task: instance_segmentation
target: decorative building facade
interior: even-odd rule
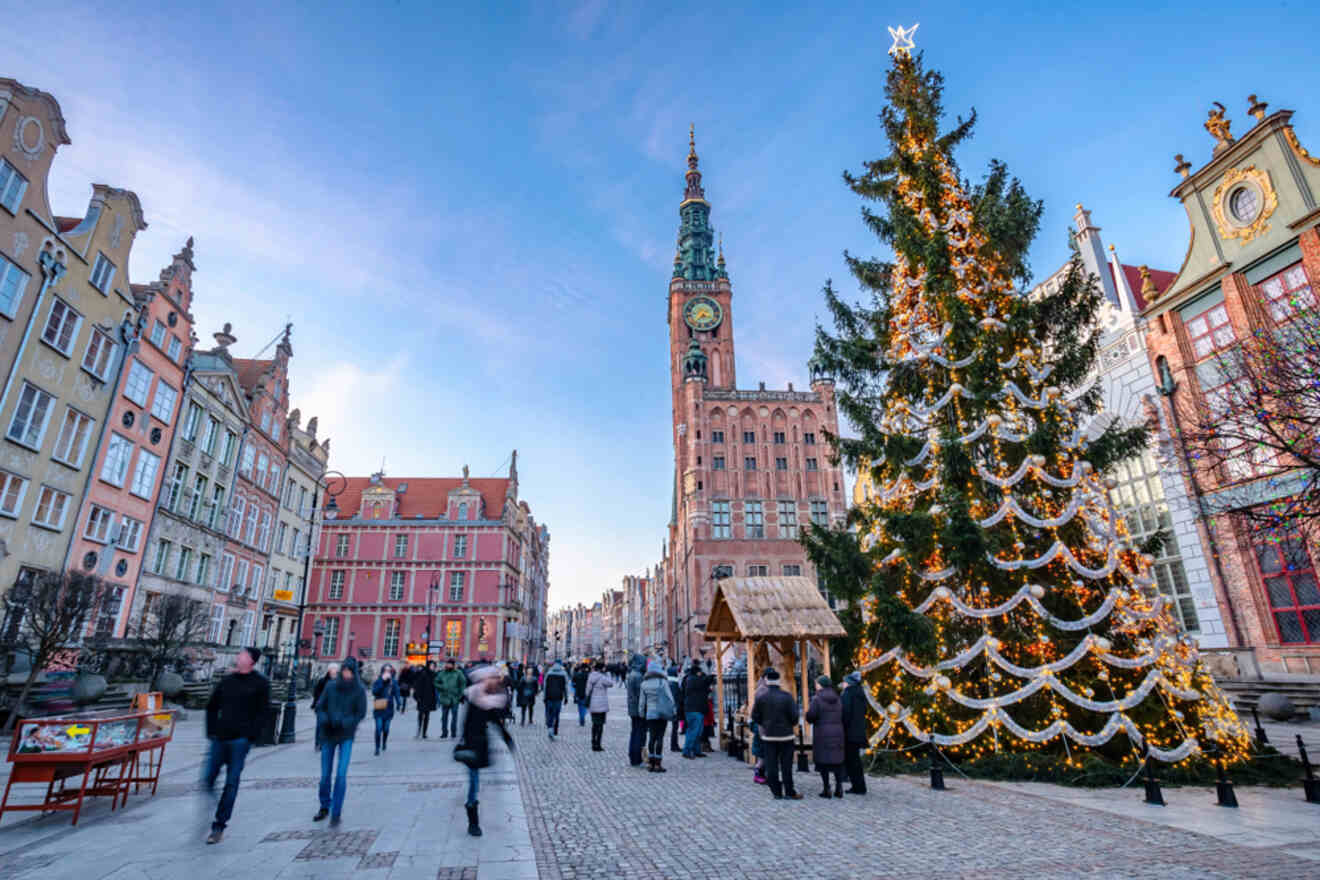
[[[330,440],[317,438],[318,418],[312,416],[305,429],[301,424],[301,411],[296,409],[290,413],[285,431],[287,458],[283,490],[279,500],[277,524],[270,555],[270,580],[263,620],[264,645],[277,648],[281,656],[288,656],[293,648],[298,609],[303,600],[310,560],[310,548],[315,545],[314,533],[317,527],[315,513],[318,503],[318,488],[328,463]]]
[[[1088,210],[1077,204],[1074,239],[1087,273],[1094,276],[1104,295],[1097,321],[1101,334],[1096,377],[1103,391],[1103,407],[1090,430],[1096,437],[1114,420],[1126,426],[1149,425],[1155,429],[1157,441],[1135,458],[1121,464],[1111,476],[1118,482],[1110,495],[1131,536],[1138,541],[1162,531],[1167,537],[1156,557],[1153,573],[1172,613],[1185,632],[1194,635],[1203,648],[1226,647],[1227,639],[1210,573],[1210,566],[1201,544],[1196,507],[1169,445],[1170,429],[1158,405],[1159,395],[1146,344],[1146,322],[1138,316],[1147,305],[1147,296],[1158,298],[1174,280],[1174,273],[1122,264],[1112,243],[1107,250]],[[1053,292],[1064,280],[1070,267],[1067,263],[1037,287],[1035,293]]]
[[[526,621],[518,596],[525,548],[541,527],[519,506],[516,452],[507,477],[488,479],[456,478],[387,478],[383,473],[348,479],[346,488],[336,497],[333,515],[322,505],[325,516],[315,550],[302,635],[311,642],[318,622],[324,629],[317,649],[323,663],[350,653],[374,664],[402,661],[408,644],[439,643],[431,658],[527,660],[528,642],[509,635],[517,631],[508,625]],[[538,545],[544,553],[537,566],[547,571],[548,531]],[[544,620],[543,606],[534,615]]]
[[[192,297],[193,252],[191,239],[151,285],[132,285],[142,332],[127,345],[127,360],[111,402],[108,429],[93,461],[92,474],[76,520],[67,566],[97,573],[115,586],[120,608],[132,608],[142,563],[152,546],[146,541],[157,499],[166,485],[171,504],[176,506],[188,484],[166,466],[178,430],[187,362],[193,346]],[[102,635],[121,638],[141,618],[122,613],[113,623],[106,608]],[[186,554],[170,564],[188,569],[192,563]]]
[[[38,573],[64,569],[93,464],[109,434],[108,411],[118,389],[129,346],[137,340],[139,308],[127,275],[129,256],[137,233],[147,227],[136,194],[100,184],[93,185],[91,201],[83,218],[55,216],[49,203],[47,180],[57,147],[70,143],[59,104],[52,96],[9,79],[0,79],[0,365],[5,377],[0,390],[0,424],[5,425],[5,447],[0,466],[0,590],[26,590]],[[119,626],[122,587],[104,606],[88,627],[100,635],[111,635]],[[12,614],[3,624],[6,633],[20,624]]]
[[[227,324],[214,338],[217,346],[208,351],[194,351],[190,359],[188,380],[184,385],[182,408],[184,424],[170,451],[164,471],[171,475],[171,490],[158,496],[145,547],[146,556],[129,619],[140,622],[160,596],[182,595],[205,603],[208,612],[207,643],[228,647],[231,654],[243,645],[236,640],[246,611],[253,610],[245,597],[231,593],[229,578],[221,578],[220,565],[226,543],[225,529],[229,494],[234,484],[233,469],[247,418],[247,406],[227,349],[237,341]]]
[[[1233,513],[1286,498],[1297,488],[1290,480],[1261,476],[1251,451],[1223,462],[1191,461],[1177,440],[1180,425],[1205,418],[1224,385],[1215,356],[1257,333],[1275,333],[1300,308],[1316,308],[1315,287],[1320,278],[1320,161],[1301,145],[1291,125],[1292,110],[1269,111],[1254,95],[1248,99],[1249,129],[1236,138],[1220,104],[1204,125],[1216,142],[1208,161],[1198,167],[1177,155],[1179,181],[1170,194],[1184,205],[1190,227],[1188,248],[1182,265],[1166,288],[1148,300],[1141,314],[1147,326],[1147,349],[1161,389],[1160,406],[1166,423],[1175,428],[1170,442],[1204,517],[1202,530],[1231,649],[1238,649],[1236,674],[1250,676],[1256,673],[1320,674],[1320,601],[1316,565],[1320,550],[1313,536],[1262,534]]]
[[[732,290],[722,250],[717,251],[694,144],[690,139],[685,193],[681,204],[678,246],[667,296],[674,447],[674,492],[664,567],[670,599],[669,651],[673,656],[694,655],[704,640],[699,628],[708,614],[716,580],[723,576],[814,575],[798,537],[806,523],[841,524],[846,514],[843,473],[831,461],[825,433],[839,433],[832,378],[812,368],[810,391],[737,388]]]

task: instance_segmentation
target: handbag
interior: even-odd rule
[[[384,711],[389,708],[390,700],[386,698],[378,698],[373,700],[373,709],[376,711]]]
[[[474,750],[467,746],[466,743],[460,740],[455,746],[453,753],[453,757],[455,761],[466,765],[472,767],[477,763],[477,756]]]

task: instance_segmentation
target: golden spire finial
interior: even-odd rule
[[[722,238],[722,233],[720,233],[719,238],[719,242],[718,246],[719,250],[718,257],[718,265],[725,265],[725,259],[723,251]]]
[[[1158,291],[1151,277],[1149,268],[1145,264],[1137,267],[1142,280],[1141,295],[1148,303],[1153,301],[1159,296]]]
[[[695,128],[694,124],[690,124],[688,164],[690,169],[697,169],[698,156],[695,151],[695,137],[694,132]]]

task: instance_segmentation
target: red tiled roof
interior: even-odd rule
[[[273,360],[268,359],[264,360],[252,359],[234,358],[233,363],[240,385],[247,391],[252,391],[260,377],[274,364]]]
[[[82,220],[82,218],[67,217],[61,216],[55,216],[54,219],[57,230],[61,233],[67,232],[77,226]]]
[[[1132,292],[1138,312],[1144,311],[1148,305],[1141,292],[1143,281],[1138,267],[1126,264],[1122,265],[1124,279],[1128,287]],[[1176,277],[1176,273],[1155,269],[1149,269],[1151,279],[1160,295],[1166,292]],[[1111,276],[1113,275],[1113,264],[1109,261]],[[1115,278],[1116,286],[1119,281]]]
[[[386,478],[382,481],[385,486],[396,489],[402,484],[407,484],[407,490],[399,498],[399,518],[411,519],[419,515],[425,518],[435,518],[447,512],[448,494],[451,490],[461,488],[462,478],[402,478]],[[508,478],[474,478],[469,480],[470,487],[480,492],[484,501],[487,519],[498,519],[502,516],[504,501],[509,485]],[[341,517],[357,516],[360,507],[362,491],[372,484],[369,477],[348,477],[346,488],[335,498]]]

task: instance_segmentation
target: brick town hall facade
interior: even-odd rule
[[[722,251],[717,255],[694,144],[691,139],[677,251],[667,297],[674,447],[674,495],[663,572],[672,656],[694,654],[704,640],[698,626],[705,622],[718,576],[814,575],[797,536],[807,523],[841,523],[846,513],[843,473],[831,463],[825,432],[838,435],[833,380],[812,366],[810,390],[743,390],[736,389],[732,293]]]

